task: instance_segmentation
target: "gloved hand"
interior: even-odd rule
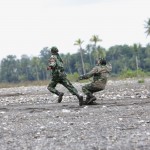
[[[47,70],[53,70],[55,68],[53,66],[49,66],[48,65]]]
[[[51,70],[51,67],[49,66],[48,65],[47,70]]]

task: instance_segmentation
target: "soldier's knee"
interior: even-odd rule
[[[50,92],[53,91],[53,87],[52,89],[49,85],[47,88]]]
[[[87,91],[86,87],[82,87],[83,94],[84,93]]]
[[[82,90],[86,90],[86,87],[84,86],[83,85]]]
[[[105,88],[106,87],[102,87],[101,90],[104,90]]]

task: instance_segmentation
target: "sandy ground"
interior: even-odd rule
[[[46,86],[41,86],[0,89],[0,150],[150,150],[150,79],[145,79],[145,82],[140,84],[135,80],[128,79],[123,81],[115,81],[109,80],[105,90],[97,93],[95,93],[99,105],[79,106],[77,98],[69,93],[65,88],[60,85],[56,88],[65,93],[62,103],[57,103],[57,97],[49,92]],[[74,86],[78,89],[79,93],[83,95],[81,89],[84,84],[74,83]]]

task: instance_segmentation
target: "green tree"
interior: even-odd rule
[[[18,68],[19,60],[18,61],[15,55],[8,55],[7,58],[2,59],[1,64],[1,82],[17,82],[19,81],[18,76],[19,78],[19,72]]]
[[[77,70],[78,74],[82,74],[82,73],[81,69],[82,71],[81,64],[77,61],[76,60],[75,67]]]
[[[39,57],[33,57],[31,60],[32,67],[33,73],[33,75],[38,82],[39,80],[39,73],[40,67],[39,69],[40,65],[40,61]]]
[[[145,27],[146,31],[145,32],[147,35],[148,37],[150,34],[150,18],[146,21],[145,22]]]
[[[133,47],[134,53],[135,51],[135,59],[136,65],[137,75],[138,77],[139,64],[138,56],[138,52],[141,46],[140,44],[134,44]]]
[[[89,40],[92,42],[94,42],[95,49],[97,45],[96,46],[97,42],[101,42],[102,41],[99,37],[98,35],[93,35],[91,39]]]
[[[105,50],[101,47],[99,45],[97,48],[98,54],[98,58],[105,58],[106,56]]]
[[[83,52],[82,45],[84,41],[82,41],[79,37],[79,39],[75,41],[74,45],[78,45],[79,47],[80,54],[81,58],[82,67],[84,75],[86,73],[85,70],[83,58]]]
[[[29,74],[30,62],[30,58],[26,55],[22,55],[20,61],[20,69],[21,67],[20,72],[19,78],[21,81],[25,81],[29,80]]]
[[[68,69],[69,73],[72,74],[71,66],[70,65],[71,57],[70,53],[67,53],[64,60]]]
[[[40,58],[41,64],[40,62],[40,67],[42,74],[42,79],[48,79],[49,75],[49,72],[47,70],[48,60],[50,57],[50,49],[48,47],[44,47],[40,52]]]
[[[150,64],[150,46],[149,43],[145,49],[145,56],[143,60],[144,60],[143,64],[144,70],[150,71],[150,66],[149,68]]]
[[[90,40],[90,41],[94,43],[93,48],[93,53],[92,51],[94,59],[98,59],[98,54],[99,56],[97,49],[97,43],[102,41],[99,37],[98,35],[93,35]],[[95,61],[94,60],[94,62],[95,62]],[[95,64],[94,63],[94,65],[95,65]]]
[[[93,45],[89,44],[86,46],[86,50],[89,57],[90,62],[90,66],[92,66],[92,59],[91,54],[92,50],[92,46]]]

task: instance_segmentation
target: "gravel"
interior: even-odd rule
[[[46,86],[39,86],[4,88],[0,89],[0,150],[150,150],[150,79],[146,78],[144,83],[138,83],[137,79],[115,80],[109,80],[105,90],[100,92],[95,93],[98,105],[79,106],[77,98],[69,93],[67,89],[60,85],[56,88],[65,93],[62,103],[57,103],[57,97],[48,91]],[[83,94],[81,89],[84,83],[73,83],[78,90],[80,94]]]

